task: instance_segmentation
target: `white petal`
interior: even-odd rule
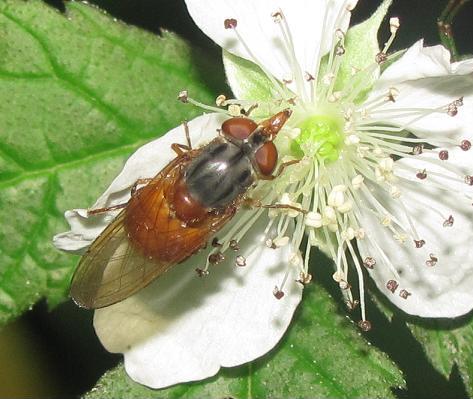
[[[366,234],[366,239],[359,241],[358,245],[363,259],[369,256],[375,258],[377,263],[370,273],[380,290],[396,305],[408,313],[425,317],[457,317],[470,311],[473,307],[473,245],[473,208],[472,204],[473,188],[458,180],[453,180],[453,173],[438,165],[434,167],[429,163],[423,161],[427,158],[436,159],[435,155],[424,155],[415,160],[402,159],[396,162],[397,175],[405,177],[396,184],[403,192],[401,199],[409,213],[419,238],[425,240],[425,246],[417,249],[411,239],[400,245],[387,228],[380,225],[379,219],[369,212],[370,206],[366,198],[360,207],[358,216]],[[391,198],[388,193],[375,192],[376,196],[391,215],[399,220],[408,228],[406,214],[398,201]],[[470,154],[457,149],[450,151],[449,163],[473,171],[473,164]],[[427,169],[428,178],[421,181],[415,178],[415,170]],[[399,285],[394,294],[385,287],[389,280],[395,280]],[[452,226],[444,226],[444,222],[451,215],[455,218]],[[435,171],[451,178],[439,178],[428,174]],[[425,262],[431,260],[430,254],[438,259],[436,264],[430,266]],[[411,295],[405,300],[400,294],[402,290],[407,290]],[[393,265],[394,273],[389,267],[389,262]]]
[[[171,144],[176,143],[186,144],[185,132],[183,126],[178,126],[159,138],[139,148],[126,162],[121,172],[90,209],[105,207],[125,203],[129,200],[131,188],[138,179],[153,177],[177,155],[171,148]],[[70,232],[60,233],[53,238],[54,245],[59,249],[81,254],[113,219],[117,212],[87,216],[87,209],[75,209],[65,212],[65,216],[71,228]],[[207,114],[188,121],[191,142],[194,147],[205,144],[217,135],[216,131],[221,125],[226,116],[222,114]]]
[[[395,87],[399,92],[394,103],[390,102],[378,108],[380,110],[421,108],[430,109],[442,108],[463,96],[464,105],[458,108],[458,114],[453,117],[448,115],[445,111],[432,113],[419,119],[419,113],[394,112],[376,113],[376,117],[387,123],[405,127],[418,136],[427,138],[452,137],[459,139],[463,137],[472,137],[471,128],[473,121],[473,59],[451,64],[448,51],[443,46],[423,47],[423,41],[419,41],[410,48],[401,58],[386,69],[375,85],[371,94],[370,99],[386,94],[391,87]]]
[[[306,72],[314,74],[317,60],[331,49],[335,30],[339,28],[346,32],[351,14],[347,11],[348,3],[344,0],[337,0],[329,2],[325,0],[309,0],[287,1],[260,0],[256,1],[246,0],[233,1],[229,0],[186,0],[189,12],[199,27],[214,41],[229,52],[264,66],[273,76],[280,80],[295,77],[291,65],[291,56],[285,48],[282,34],[278,24],[273,21],[272,14],[280,9],[285,16],[292,38],[295,56],[302,75]],[[224,21],[231,18],[236,19],[238,24],[237,29],[246,44],[250,49],[256,60],[249,54],[244,45],[240,42],[232,29],[224,29]],[[296,84],[288,86],[294,90]]]
[[[194,269],[205,265],[205,254],[200,254],[177,266],[140,293],[118,304],[96,311],[94,323],[98,336],[108,351],[124,353],[126,371],[136,381],[154,388],[160,388],[183,382],[203,379],[215,375],[221,366],[230,367],[245,363],[263,355],[273,348],[283,335],[301,298],[302,287],[293,281],[298,278],[296,268],[291,269],[284,298],[277,300],[272,293],[274,286],[281,283],[291,254],[290,245],[275,250],[265,247],[264,238],[259,232],[263,230],[265,224],[259,223],[242,242],[243,254],[248,254],[245,268],[234,266],[236,254],[227,254],[229,259],[210,270],[210,275],[204,278],[197,277]]]

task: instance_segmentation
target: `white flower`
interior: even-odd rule
[[[189,11],[200,28],[225,50],[224,59],[228,79],[237,100],[218,99],[218,104],[254,109],[253,117],[260,120],[289,106],[294,113],[276,140],[281,160],[300,159],[273,182],[261,183],[253,195],[263,203],[283,206],[268,211],[269,218],[258,218],[266,209],[242,211],[222,237],[227,246],[232,236],[245,237],[241,243],[242,253],[236,262],[247,267],[214,267],[205,279],[194,278],[193,269],[204,261],[207,254],[198,255],[179,265],[140,293],[120,303],[96,312],[95,325],[98,336],[109,351],[125,353],[125,367],[133,379],[155,388],[214,375],[220,366],[233,366],[252,360],[270,350],[283,334],[301,297],[301,284],[311,281],[308,266],[311,246],[317,245],[335,261],[334,277],[351,307],[356,301],[349,284],[349,257],[353,260],[360,288],[361,328],[369,329],[364,303],[363,269],[367,269],[381,291],[405,312],[426,317],[456,317],[473,309],[473,251],[470,244],[473,233],[473,164],[469,150],[473,120],[473,60],[450,64],[448,52],[440,46],[424,48],[421,40],[400,56],[389,56],[387,52],[400,22],[391,20],[391,38],[383,51],[374,53],[370,43],[349,42],[347,28],[355,1],[333,0],[300,0],[296,2],[186,0]],[[169,144],[185,141],[180,127],[139,150],[93,207],[102,207],[128,201],[130,188],[138,178],[154,176],[173,156]],[[83,250],[109,222],[105,215],[87,219],[84,209],[65,213],[73,229],[54,238],[57,246],[67,250]],[[195,146],[212,138],[223,119],[222,114],[210,114],[191,121],[190,129]],[[372,19],[374,25],[379,23],[390,4],[386,0]],[[306,233],[309,242],[302,258],[298,249]]]
[[[359,279],[362,328],[370,328],[365,316],[363,269],[367,269],[379,288],[395,304],[408,313],[426,317],[456,317],[473,309],[473,251],[470,244],[473,237],[473,158],[469,151],[473,137],[473,59],[451,64],[448,51],[441,46],[425,47],[420,40],[401,55],[389,56],[387,52],[399,27],[398,18],[390,19],[391,37],[382,51],[370,52],[371,42],[353,43],[354,38],[360,39],[360,29],[351,35],[345,29],[355,2],[339,1],[249,2],[187,0],[189,12],[201,29],[225,49],[224,60],[229,83],[242,104],[251,103],[270,113],[282,105],[291,104],[294,113],[286,126],[286,137],[277,142],[286,155],[303,159],[299,167],[290,169],[278,182],[288,196],[309,212],[297,218],[292,244],[297,247],[303,239],[297,232],[302,229],[309,235],[309,243],[320,246],[334,261],[338,280],[349,304],[354,301],[349,285],[349,256],[353,261]],[[366,31],[378,25],[392,1],[386,0],[367,24]],[[307,273],[308,249],[302,273]],[[353,238],[357,239],[360,256],[356,253]],[[221,29],[225,19],[227,29]]]

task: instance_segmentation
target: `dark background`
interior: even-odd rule
[[[0,335],[0,397],[51,397],[70,398],[77,397],[91,389],[104,371],[119,363],[121,356],[108,354],[100,345],[92,327],[92,313],[76,308],[70,301],[49,312],[44,300],[18,320],[5,328]],[[389,355],[404,372],[407,383],[407,391],[397,391],[399,398],[458,398],[467,397],[459,372],[455,368],[449,379],[445,379],[428,362],[420,346],[409,333],[402,316],[394,318],[394,326],[397,330],[395,341],[385,331],[393,328],[374,307],[369,312],[378,316],[377,328],[368,335],[371,342]],[[183,0],[91,0],[117,18],[158,34],[162,28],[177,32],[194,44],[210,50],[215,56],[215,62],[220,62],[219,51],[199,30],[193,23],[186,10]],[[393,48],[400,49],[408,46],[421,37],[426,38],[426,43],[431,45],[439,42],[436,21],[448,0],[395,0],[389,14],[401,18],[401,27]],[[472,24],[473,18],[473,2],[466,5],[455,21],[454,30],[460,54],[473,53]],[[354,22],[359,22],[368,17],[381,0],[360,0],[354,14]],[[62,0],[47,0],[48,3],[64,11]],[[327,280],[323,283],[330,291],[336,286]],[[387,26],[382,33],[385,40],[387,34]]]

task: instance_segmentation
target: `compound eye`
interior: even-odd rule
[[[239,140],[243,140],[249,137],[252,132],[257,128],[257,124],[252,120],[248,118],[238,117],[227,119],[222,125],[222,131],[225,136],[231,138]]]
[[[265,143],[262,147],[257,150],[255,155],[255,159],[258,166],[261,174],[267,176],[271,175],[275,168],[278,160],[278,154],[277,149],[273,142],[270,141]]]

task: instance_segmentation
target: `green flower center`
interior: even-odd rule
[[[321,161],[327,163],[337,161],[344,142],[343,127],[343,122],[337,117],[322,115],[316,115],[308,118],[298,125],[301,131],[300,135],[293,141],[292,149],[296,155],[301,156],[317,157]]]

